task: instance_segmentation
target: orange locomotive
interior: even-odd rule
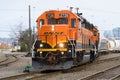
[[[93,61],[98,53],[97,54],[99,39],[99,33],[97,27],[94,26],[87,21],[86,20],[86,19],[82,17],[79,13],[75,14],[72,12],[68,10],[51,10],[43,13],[43,14],[39,16],[37,20],[38,34],[38,38],[34,44],[34,52],[32,58],[32,65],[35,70],[40,71],[45,70],[68,69],[74,66],[76,66],[85,63],[89,61]]]

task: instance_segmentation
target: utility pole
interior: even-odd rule
[[[35,39],[35,26],[33,26],[33,36],[32,43],[34,43]]]
[[[31,39],[32,41],[31,36],[32,36],[31,33],[32,32],[31,29],[31,8],[29,4],[29,53],[31,53],[32,42]]]

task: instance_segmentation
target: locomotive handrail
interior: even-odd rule
[[[66,36],[68,40],[72,46],[72,58],[74,58],[74,50],[75,44],[72,44],[72,43],[68,36],[66,34]]]

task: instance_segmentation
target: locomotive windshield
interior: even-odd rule
[[[50,18],[52,19],[48,19],[48,24],[68,24],[68,19],[66,18],[58,18],[60,19]]]

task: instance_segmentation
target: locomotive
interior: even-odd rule
[[[68,10],[48,10],[50,11],[46,11],[37,18],[37,26],[38,34],[37,39],[34,44],[33,48],[32,59],[32,63],[33,69],[37,70],[35,71],[52,70],[63,70],[71,68],[75,66],[77,66],[87,62],[92,62],[98,54],[99,35],[99,31],[96,26],[95,26],[87,21],[86,19],[82,17],[80,13],[73,13],[72,11]]]

